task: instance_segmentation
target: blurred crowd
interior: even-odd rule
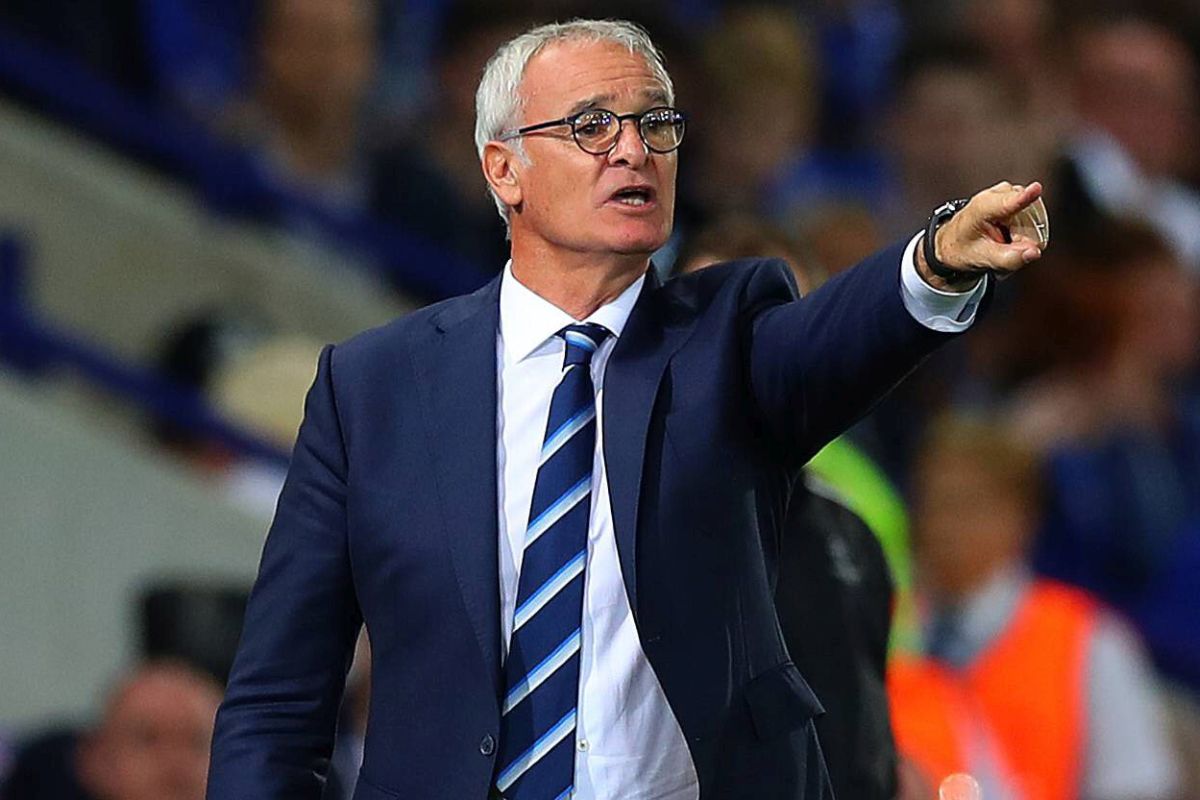
[[[1194,139],[1196,9],[1183,2],[1084,3],[1071,0],[941,0],[927,4],[894,0],[814,0],[794,4],[724,0],[667,0],[595,6],[582,0],[539,0],[518,4],[484,0],[265,0],[253,4],[191,0],[11,0],[0,11],[0,24],[45,48],[81,62],[169,122],[190,124],[246,157],[235,164],[250,175],[216,177],[217,182],[254,181],[281,191],[248,195],[239,186],[203,187],[231,209],[307,235],[337,237],[337,222],[365,216],[413,234],[495,274],[507,259],[502,226],[482,187],[473,144],[474,90],[484,62],[499,43],[538,20],[602,13],[643,22],[663,48],[689,121],[687,155],[682,161],[678,245],[729,214],[762,215],[800,236],[811,257],[830,270],[841,269],[874,244],[911,230],[940,201],[1008,176],[1045,176],[1059,231],[1074,230],[1101,215],[1141,220],[1157,231],[1188,268],[1200,263],[1200,219]],[[660,269],[671,269],[673,250],[658,258]]]
[[[677,230],[654,264],[665,276],[751,252],[788,259],[804,292],[891,240],[913,236],[935,206],[1004,179],[1045,182],[1052,243],[1043,264],[995,288],[985,326],[945,348],[845,438],[910,504],[899,534],[879,534],[899,593],[889,683],[895,737],[911,797],[932,797],[927,782],[955,770],[976,773],[991,798],[1145,800],[1200,797],[1200,592],[1200,247],[1200,10],[1191,2],[1096,3],[1078,0],[811,0],[795,3],[642,0],[638,3],[334,0],[9,0],[0,6],[0,26],[84,66],[169,119],[183,121],[240,154],[273,199],[233,209],[296,236],[341,243],[329,220],[366,218],[404,232],[494,275],[507,259],[503,226],[484,188],[473,143],[475,85],[495,46],[537,21],[575,16],[620,16],[643,22],[664,50],[689,127],[681,154]],[[121,678],[71,752],[80,795],[39,793],[14,778],[3,800],[53,796],[117,800],[201,797],[205,748],[221,680],[177,660],[150,659]],[[220,310],[164,335],[162,370],[287,443],[299,422],[293,410],[263,409],[256,379],[300,393],[311,376],[310,343],[283,343]],[[184,432],[160,430],[163,442],[208,471],[254,470]],[[234,481],[269,507],[278,475]],[[394,279],[380,279],[387,289],[422,296]],[[160,772],[137,774],[139,752]],[[835,487],[848,496],[857,490],[853,474]],[[338,756],[353,761],[353,735]]]

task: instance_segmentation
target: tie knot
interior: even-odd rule
[[[595,351],[609,334],[608,330],[600,325],[591,323],[567,326],[560,333],[566,343],[564,367],[576,364],[588,364]]]

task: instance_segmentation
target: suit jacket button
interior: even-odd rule
[[[490,757],[494,754],[496,745],[495,740],[492,735],[488,734],[481,739],[479,746],[479,750],[482,755]]]

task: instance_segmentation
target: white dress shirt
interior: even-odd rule
[[[577,711],[575,797],[579,800],[696,800],[699,791],[696,772],[681,729],[642,648],[625,589],[616,544],[603,449],[603,403],[605,367],[643,285],[644,276],[583,321],[601,324],[612,333],[594,353],[590,366],[596,393],[597,428],[583,604],[579,702]],[[525,287],[513,275],[510,262],[502,276],[497,344],[499,563],[502,645],[505,656],[511,634],[526,529],[551,398],[561,375],[565,345],[556,333],[566,326],[580,322]],[[937,292],[919,278],[911,261],[916,238],[904,252],[901,291],[906,308],[921,323],[936,330],[957,331],[971,325],[983,285],[968,293]]]

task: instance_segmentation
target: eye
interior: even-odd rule
[[[604,111],[594,111],[584,113],[576,117],[574,127],[576,134],[588,138],[594,138],[604,136],[612,126],[613,117],[611,113]]]
[[[657,132],[667,128],[672,127],[676,124],[676,113],[670,110],[665,109],[650,111],[644,116],[642,124],[648,132],[652,131]]]
[[[684,123],[684,116],[675,109],[667,107],[649,109],[642,117],[639,122],[640,130],[644,140],[649,147],[656,152],[665,153],[678,147],[683,135]]]

